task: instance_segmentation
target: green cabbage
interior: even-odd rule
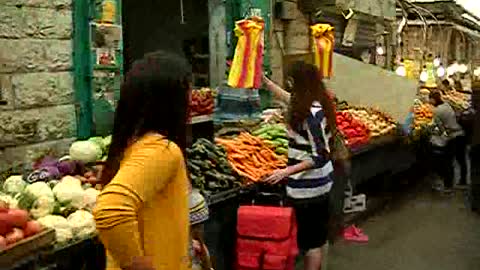
[[[86,163],[93,163],[97,161],[98,160],[100,160],[103,155],[101,147],[96,143],[91,141],[77,141],[72,144],[70,148],[69,154],[71,159],[74,160],[80,161]]]

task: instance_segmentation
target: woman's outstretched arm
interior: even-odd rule
[[[290,101],[290,94],[275,83],[269,79],[265,76],[263,76],[263,79],[265,84],[267,88],[267,90],[271,91],[276,97],[286,103],[289,103]]]

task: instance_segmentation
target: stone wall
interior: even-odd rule
[[[272,79],[280,84],[283,84],[284,61],[284,57],[289,55],[304,54],[310,52],[309,45],[310,47],[309,25],[308,18],[297,8],[295,11],[295,19],[290,21],[286,21],[275,19],[273,23],[273,29],[271,59]],[[295,0],[291,2],[298,2]]]
[[[76,118],[75,113],[72,68],[72,17],[71,0],[1,0],[0,5],[0,89],[3,100],[7,101],[7,105],[0,105],[0,172],[28,162],[42,153],[51,150],[57,154],[64,154],[76,132]]]

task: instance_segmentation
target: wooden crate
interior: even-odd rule
[[[28,257],[33,257],[36,253],[45,249],[53,245],[55,241],[55,231],[52,229],[47,229],[31,237],[22,240],[16,243],[5,250],[0,251],[0,269],[10,269],[13,265],[17,265],[19,262],[23,261]]]

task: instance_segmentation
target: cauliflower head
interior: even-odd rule
[[[100,191],[97,190],[93,188],[89,188],[84,191],[84,204],[87,209],[92,209],[95,207],[98,195],[100,194]]]
[[[58,201],[63,205],[69,205],[75,208],[80,209],[85,207],[84,199],[84,195],[85,191],[82,189],[80,181],[76,182],[75,178],[71,177],[69,178],[65,178],[53,188],[53,192]]]
[[[37,220],[42,226],[48,228],[53,229],[55,230],[56,238],[58,244],[63,244],[67,242],[73,238],[72,228],[66,218],[62,217],[63,216],[51,215],[47,215]]]
[[[72,229],[72,231],[75,237],[80,239],[89,237],[96,232],[95,220],[93,216],[90,212],[83,210],[78,210],[70,215],[67,219]]]
[[[55,206],[55,199],[49,196],[43,196],[38,198],[34,201],[34,202],[30,210],[30,214],[32,215],[34,219],[38,219],[52,214],[54,210]]]
[[[69,151],[69,154],[72,160],[83,161],[81,162],[87,163],[91,163],[95,162],[101,158],[102,156],[102,149],[95,143],[91,141],[77,141],[72,144]]]
[[[61,180],[60,184],[61,183],[74,186],[80,186],[82,185],[81,181],[77,178],[72,176],[64,176]]]
[[[21,193],[26,188],[27,184],[23,179],[24,178],[20,175],[15,175],[8,177],[5,181],[3,185],[3,189],[6,193],[15,195],[16,194]]]
[[[44,182],[36,182],[29,185],[25,188],[25,192],[30,194],[37,198],[37,199],[41,197],[46,196],[53,198],[54,198],[54,194],[51,188]]]
[[[8,207],[10,209],[17,209],[18,207],[18,200],[15,198],[7,194],[1,194],[0,192],[0,202],[4,202]]]

